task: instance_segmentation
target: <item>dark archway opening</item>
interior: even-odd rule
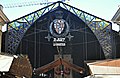
[[[84,61],[89,60],[94,60],[105,59],[103,51],[99,43],[99,42],[94,34],[88,26],[83,21],[73,14],[66,10],[60,7],[58,7],[52,11],[49,12],[42,16],[36,21],[31,26],[25,34],[21,42],[20,43],[18,48],[16,54],[27,54],[29,58],[32,65],[33,69],[36,68],[40,67],[49,63],[53,61],[54,59],[54,55],[57,54],[58,54],[57,48],[53,46],[52,45],[52,41],[49,42],[45,37],[47,36],[49,32],[49,28],[50,24],[55,18],[55,17],[54,13],[59,10],[62,11],[63,11],[63,17],[62,19],[66,20],[68,22],[70,29],[69,33],[70,32],[72,36],[75,36],[70,40],[72,41],[66,40],[66,46],[64,47],[62,47],[62,53],[65,54],[71,54],[73,61],[73,63],[79,66],[84,68],[86,67],[84,63]],[[74,78],[77,78],[83,76],[78,73],[73,72],[73,74]],[[49,74],[51,73],[53,77],[53,70],[46,73]]]

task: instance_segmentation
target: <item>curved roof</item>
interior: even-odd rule
[[[93,32],[95,34],[101,45],[105,54],[106,58],[110,58],[111,56],[112,51],[111,38],[110,39],[111,33],[110,35],[111,31],[111,22],[105,20],[96,16],[81,10],[72,6],[59,1],[57,2],[56,2],[52,4],[38,10],[22,17],[15,20],[12,20],[14,21],[8,23],[8,35],[9,33],[8,41],[13,42],[14,40],[14,43],[12,43],[8,44],[8,48],[7,46],[9,52],[15,52],[24,34],[29,28],[38,18],[51,11],[57,8],[57,7],[61,7],[66,10],[67,10],[72,13],[78,17],[84,22],[88,25],[88,26]],[[11,33],[15,33],[13,34],[17,37],[14,37],[12,36]],[[24,28],[23,26],[24,24]]]

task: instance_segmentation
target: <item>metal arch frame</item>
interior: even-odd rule
[[[7,33],[8,31],[7,35],[6,50],[8,52],[15,53],[18,46],[21,40],[25,33],[34,22],[40,17],[46,13],[53,10],[57,7],[59,6],[69,11],[70,12],[71,12],[84,21],[93,32],[97,38],[100,44],[101,45],[104,52],[106,58],[111,58],[112,52],[112,44],[111,31],[112,26],[111,22],[107,21],[103,19],[93,15],[81,10],[69,5],[64,3],[60,1],[59,1],[57,2],[56,2],[52,4],[38,10],[22,17],[17,19],[13,21],[8,23],[7,26]]]

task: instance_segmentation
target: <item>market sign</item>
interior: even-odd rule
[[[61,11],[56,11],[56,19],[53,20],[50,24],[49,28],[50,34],[49,32],[47,37],[44,37],[48,39],[49,42],[52,38],[53,42],[53,46],[65,46],[66,44],[66,40],[68,37],[69,41],[70,41],[73,36],[71,36],[71,34],[69,32],[69,26],[67,22],[68,21],[66,21],[62,18],[63,14],[62,16],[63,12]]]

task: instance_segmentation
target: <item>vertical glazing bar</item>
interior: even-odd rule
[[[37,66],[36,61],[37,57],[36,56],[36,46],[37,48],[36,44],[37,46],[36,40],[36,36],[37,38],[36,33],[36,23],[35,21],[35,26],[34,31],[35,35],[34,40],[34,68],[36,68],[36,64]]]

